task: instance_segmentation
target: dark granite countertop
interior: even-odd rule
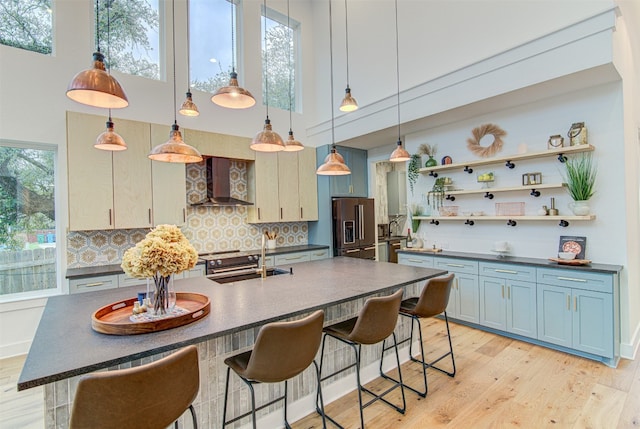
[[[404,248],[397,250],[397,253],[428,255],[438,257],[447,257],[463,259],[471,259],[486,262],[533,265],[534,266],[548,268],[558,268],[583,271],[597,272],[610,273],[608,274],[618,273],[624,268],[620,265],[616,265],[592,263],[588,265],[576,266],[561,264],[545,259],[536,258],[482,254],[478,253],[457,252],[453,251],[445,251],[434,253],[425,249],[421,250]]]
[[[406,239],[408,237],[404,236],[392,236],[388,237],[378,237],[378,243],[385,242],[400,240]]]
[[[67,279],[92,277],[105,275],[120,274],[124,272],[119,264],[110,264],[97,266],[67,269],[65,276]],[[284,254],[305,251],[309,251],[321,249],[328,249],[330,246],[322,245],[316,245],[311,244],[307,245],[289,246],[266,250],[265,256]],[[260,254],[261,249],[251,249],[245,251],[247,252]],[[204,264],[204,261],[199,261],[198,264]]]
[[[287,318],[381,292],[389,292],[397,288],[446,273],[442,270],[421,268],[354,258],[338,257],[293,265],[293,275],[283,275],[220,285],[204,277],[175,280],[176,290],[200,293],[209,297],[211,304],[210,314],[197,322],[169,330],[146,334],[127,336],[106,335],[91,330],[91,316],[96,310],[104,306],[136,295],[140,288],[135,286],[87,293],[49,297],[18,382],[18,391],[98,370],[228,334],[260,326],[266,323]]]

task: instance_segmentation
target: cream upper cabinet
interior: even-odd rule
[[[149,137],[149,124],[116,119],[116,132],[122,136],[128,146],[128,150],[117,153],[95,149],[93,145],[98,135],[105,130],[106,117],[68,112],[67,117],[69,205],[69,230],[96,230],[120,228],[135,228],[151,226],[151,212],[152,208],[150,172],[151,166],[147,157]]]
[[[298,155],[294,152],[283,152],[277,153],[278,161],[278,192],[280,212],[280,217],[279,221],[285,222],[296,221],[300,220],[298,178]]]
[[[248,221],[252,223],[280,222],[279,186],[278,155],[277,153],[255,152],[255,163],[249,167],[248,181],[255,186],[249,189],[249,199],[254,201],[254,205],[248,207]]]
[[[299,219],[303,221],[314,221],[318,220],[317,176],[316,173],[316,152],[314,148],[305,148],[304,150],[297,152],[298,160],[298,183],[299,205]]]
[[[187,201],[185,177],[186,177],[186,168],[185,164],[179,163],[172,163],[152,161],[151,166],[153,209],[153,225],[168,224],[183,225],[186,221],[186,207]],[[151,124],[151,144],[149,149],[168,140],[171,127],[162,125]]]
[[[196,148],[201,154],[205,155],[244,160],[254,160],[256,152],[250,149],[251,138],[247,138],[189,129],[181,129],[184,141],[188,144]]]

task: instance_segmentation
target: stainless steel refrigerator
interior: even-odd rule
[[[344,256],[368,259],[375,259],[375,228],[376,230],[375,217],[374,200],[370,198],[333,198],[332,201],[334,245],[334,256]]]

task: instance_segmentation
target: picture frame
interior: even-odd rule
[[[580,260],[584,260],[586,253],[586,246],[587,238],[583,236],[560,236],[559,243],[558,252],[571,252],[577,254],[575,259]]]
[[[441,165],[447,165],[452,164],[452,158],[449,156],[444,156],[441,161]]]

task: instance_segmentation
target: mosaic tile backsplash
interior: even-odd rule
[[[277,246],[281,247],[308,244],[308,231],[306,222],[263,224],[247,224],[247,207],[198,207],[187,207],[187,222],[182,228],[185,235],[199,253],[233,250],[247,250],[260,248],[262,231],[277,232]],[[124,252],[144,238],[149,229],[130,229],[128,230],[76,231],[67,233],[67,268],[77,268],[120,263]],[[204,163],[187,164],[186,171],[187,204],[198,202],[206,197],[206,172]],[[247,163],[243,161],[231,161],[230,170],[231,196],[247,200]]]

